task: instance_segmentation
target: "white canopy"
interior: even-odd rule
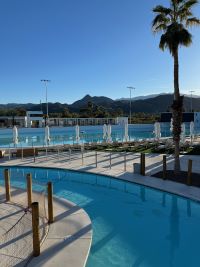
[[[125,122],[124,127],[124,138],[125,142],[128,142],[129,141],[128,128],[128,122]]]
[[[76,125],[75,127],[76,141],[78,144],[80,140],[80,132],[79,125]]]
[[[103,139],[106,139],[107,135],[107,125],[105,123],[103,126]]]
[[[112,142],[112,136],[111,138],[112,128],[110,124],[107,126],[107,141],[108,143]]]
[[[160,123],[159,122],[155,122],[154,127],[154,132],[155,138],[159,140],[161,136],[161,130]]]
[[[190,134],[191,142],[193,142],[194,136],[194,123],[192,120],[190,123]]]
[[[48,124],[45,128],[45,141],[46,145],[49,145],[50,141],[50,132]]]
[[[170,132],[173,132],[173,118],[171,118],[170,127]]]
[[[18,139],[18,130],[16,126],[14,126],[13,129],[13,141],[14,145],[17,145],[19,140]]]
[[[185,143],[185,123],[182,123],[181,128],[181,142],[184,143]]]

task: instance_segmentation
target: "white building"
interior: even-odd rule
[[[29,127],[27,128],[34,127],[42,127],[44,123],[43,114],[43,112],[41,111],[27,111],[26,114],[25,118],[24,116],[25,123],[25,127]]]
[[[77,125],[81,126],[100,125],[108,124],[115,125],[124,125],[125,122],[128,122],[128,117],[118,117],[116,118],[49,118],[49,126],[70,126]]]
[[[128,124],[128,117],[117,117],[116,120],[117,120],[117,124],[123,126],[123,125]]]
[[[115,125],[119,125],[123,126],[127,121],[128,123],[128,117],[118,117],[116,118],[49,118],[48,121],[48,125],[53,127],[54,126],[61,126],[59,127],[72,126],[76,125],[83,126],[102,125],[106,124]],[[14,127],[12,126],[17,125],[20,127],[24,127],[28,128],[35,127],[35,128],[40,127],[45,127],[45,122],[44,115],[42,111],[27,111],[25,116],[0,116],[0,127]]]

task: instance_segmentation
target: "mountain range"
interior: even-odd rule
[[[133,100],[143,100],[156,97],[162,95],[167,95],[172,93],[161,93],[159,94],[155,94],[145,95],[134,97],[131,98]],[[119,100],[125,100],[130,101],[130,98],[119,98],[121,99],[116,99]],[[200,96],[198,95],[194,95],[193,93],[192,98],[200,98]],[[185,97],[187,97],[191,98],[191,95],[188,94],[184,94]]]
[[[71,104],[63,104],[58,102],[54,103],[49,103],[49,113],[62,112],[66,108],[68,108],[70,112],[78,112],[82,109],[87,108],[89,102],[95,105],[103,108],[108,111],[114,111],[118,109],[122,110],[124,115],[127,115],[129,113],[129,109],[130,99],[120,99],[114,100],[110,98],[103,96],[95,96],[86,95],[82,99],[78,100]],[[132,112],[140,113],[138,112],[157,114],[157,113],[169,111],[173,100],[173,94],[160,94],[158,95],[151,95],[135,99],[132,99]],[[45,112],[45,103],[41,104],[26,103],[26,104],[9,103],[7,104],[0,104],[0,110],[8,109],[21,108],[28,110],[41,110],[41,107]],[[194,96],[192,100],[192,107],[194,111],[200,111],[200,97]],[[191,96],[184,96],[184,111],[191,111]]]

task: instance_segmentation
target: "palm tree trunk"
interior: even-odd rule
[[[176,49],[174,53],[174,100],[178,101],[180,96],[179,87],[179,64],[178,49]]]
[[[180,141],[181,127],[182,117],[183,97],[180,96],[179,87],[179,68],[178,51],[178,47],[174,52],[174,100],[172,106],[173,126],[173,138],[175,150],[174,155],[175,159],[174,164],[174,172],[176,173],[180,172],[180,160],[179,156],[180,152],[180,146],[179,148]]]

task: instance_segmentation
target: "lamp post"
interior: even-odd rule
[[[48,125],[48,116],[49,118],[48,111],[48,103],[47,96],[48,98],[47,94],[48,92],[47,91],[48,87],[47,89],[47,83],[51,81],[49,80],[45,79],[47,80],[43,79],[40,81],[43,82],[45,84],[46,94],[46,125]]]
[[[131,108],[132,96],[131,94],[132,90],[135,90],[135,87],[129,86],[126,87],[130,90],[130,121],[129,121],[131,125],[131,119],[132,115],[131,110],[132,106]]]
[[[191,90],[190,92],[191,94],[191,113],[193,109],[193,104],[192,106],[193,102],[192,104],[193,93],[196,92]]]

